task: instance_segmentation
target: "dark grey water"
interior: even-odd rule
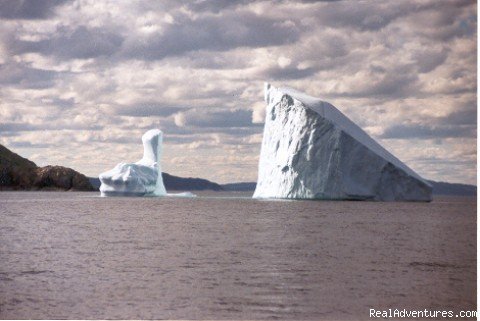
[[[91,318],[162,319],[368,319],[369,308],[382,309],[392,308],[409,309],[476,310],[476,198],[437,198],[431,203],[318,202],[310,201],[258,201],[245,198],[217,198],[239,194],[212,194],[215,198],[201,197],[194,199],[135,198],[100,198],[91,193],[1,192],[0,200],[0,318],[85,319]]]

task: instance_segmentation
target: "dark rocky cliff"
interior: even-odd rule
[[[27,159],[22,157],[1,145],[0,146],[0,190],[67,190],[90,191],[95,190],[86,176],[70,168],[59,166],[51,166],[39,167],[34,163]]]

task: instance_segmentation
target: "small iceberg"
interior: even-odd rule
[[[99,175],[101,184],[100,188],[101,196],[162,196],[185,197],[195,197],[195,195],[189,192],[174,194],[167,194],[163,181],[160,162],[162,153],[163,132],[158,129],[153,129],[146,132],[142,137],[144,151],[143,158],[135,163],[119,163],[112,169]]]

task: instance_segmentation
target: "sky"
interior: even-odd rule
[[[267,81],[276,86],[288,86],[330,102],[381,144],[423,177],[433,180],[476,184],[477,96],[477,3],[471,0],[337,1],[126,1],[0,0],[0,143],[41,166],[50,164],[70,167],[93,177],[121,162],[134,162],[142,157],[141,135],[150,128],[160,128],[164,133],[163,170],[173,175],[204,178],[220,183],[256,181],[264,119],[263,84]]]

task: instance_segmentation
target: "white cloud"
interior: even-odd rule
[[[284,68],[290,65],[291,63],[291,59],[288,58],[284,56],[280,56],[277,60],[278,64],[280,67],[280,68]]]
[[[252,122],[255,123],[264,123],[266,111],[265,104],[263,101],[258,101],[260,102],[256,102],[253,106],[252,117]]]
[[[174,115],[174,122],[176,126],[180,127],[184,127],[186,123],[185,114],[181,112]]]

